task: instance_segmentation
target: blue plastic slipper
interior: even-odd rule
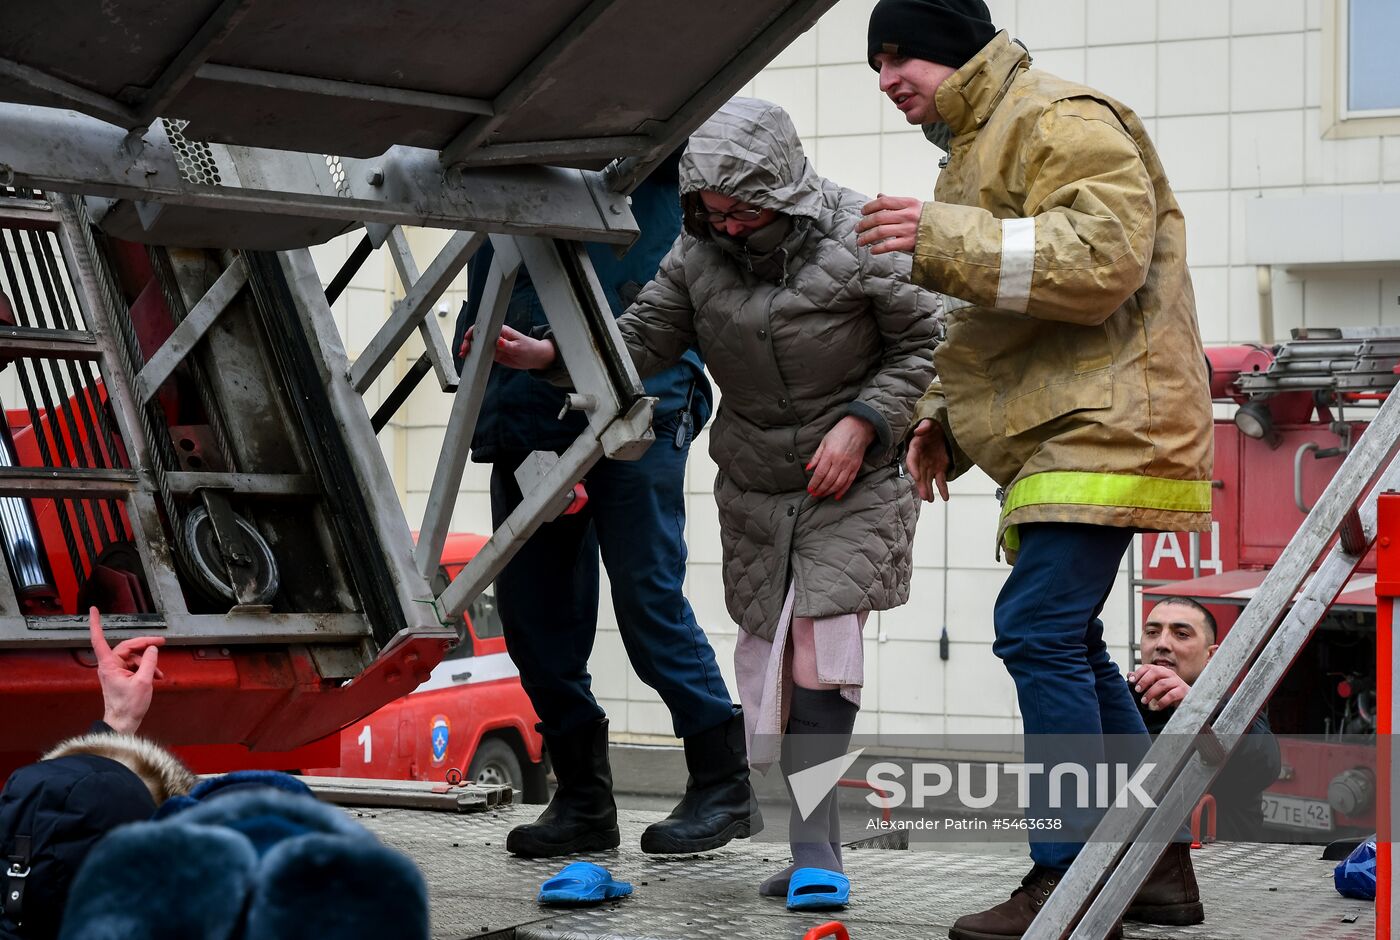
[[[538,896],[538,903],[548,905],[585,904],[597,903],[616,898],[629,896],[633,890],[631,883],[615,881],[608,870],[592,862],[575,862],[568,865],[556,875],[543,883]]]
[[[849,901],[850,889],[849,879],[842,873],[824,869],[807,867],[800,868],[793,872],[790,878],[786,905],[788,910],[815,910],[838,909],[846,907]]]

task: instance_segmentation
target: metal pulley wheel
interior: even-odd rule
[[[268,605],[279,590],[280,577],[276,561],[270,547],[256,528],[241,516],[233,515],[244,550],[231,563],[226,563],[208,510],[200,505],[185,516],[181,531],[180,546],[197,587],[212,598],[219,598],[244,606]],[[229,575],[230,564],[246,571],[249,588],[241,598]]]

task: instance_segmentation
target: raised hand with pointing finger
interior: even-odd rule
[[[162,636],[143,636],[123,640],[114,648],[109,645],[104,634],[100,614],[95,607],[89,609],[91,645],[97,660],[98,676],[103,695],[104,709],[103,721],[116,732],[133,733],[137,731],[151,704],[155,679],[164,677],[158,667],[158,648],[166,642]]]

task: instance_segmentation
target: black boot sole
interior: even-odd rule
[[[763,827],[762,817],[755,813],[752,817],[733,820],[715,835],[699,839],[681,839],[663,830],[646,829],[640,840],[640,846],[643,852],[649,854],[693,854],[717,849],[736,839],[745,839],[761,831]]]
[[[531,833],[520,829],[513,830],[507,835],[506,850],[512,854],[527,858],[546,858],[614,849],[620,845],[620,831],[616,828],[609,830],[590,830],[563,842],[550,842],[539,839]]]
[[[1205,922],[1204,905],[1198,901],[1168,905],[1132,905],[1123,914],[1125,920],[1141,923],[1164,926],[1191,926]]]

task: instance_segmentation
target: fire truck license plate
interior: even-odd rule
[[[1327,802],[1265,793],[1262,797],[1262,802],[1264,821],[1268,824],[1293,828],[1324,830],[1330,831],[1333,827],[1332,808]]]

